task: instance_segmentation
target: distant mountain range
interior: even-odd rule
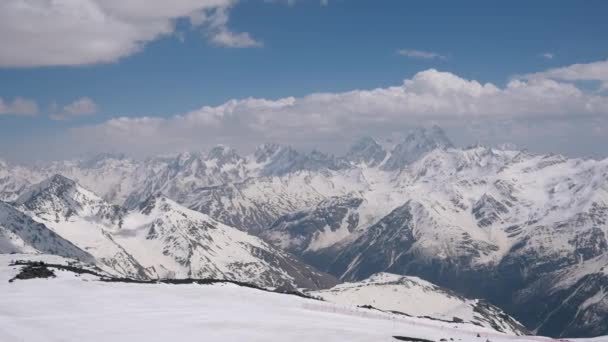
[[[419,277],[468,296],[483,298],[505,310],[536,333],[555,336],[594,336],[608,333],[608,297],[604,295],[608,280],[608,160],[571,159],[558,155],[538,155],[513,149],[478,146],[456,148],[439,127],[415,129],[393,143],[369,137],[360,138],[343,157],[318,152],[302,153],[290,147],[272,144],[260,145],[252,155],[242,156],[227,146],[218,146],[206,153],[184,153],[139,161],[122,156],[103,155],[87,160],[61,161],[33,167],[0,162],[0,197],[4,202],[0,207],[0,252],[38,252],[93,259],[107,270],[137,278],[226,276],[267,286],[327,288],[337,280],[360,281],[380,272]]]

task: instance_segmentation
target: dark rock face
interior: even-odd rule
[[[608,307],[604,291],[608,286],[608,276],[604,274],[589,274],[568,286],[557,290],[550,290],[553,282],[560,280],[559,276],[554,274],[545,277],[523,290],[519,291],[518,295],[514,299],[526,309],[513,307],[513,311],[529,322],[540,322],[535,325],[538,334],[559,337],[567,337],[571,336],[584,337],[590,337],[608,334],[608,327],[605,323]],[[531,290],[538,290],[533,297],[526,293]]]
[[[314,150],[310,153],[301,153],[290,147],[274,145],[265,145],[257,150],[255,155],[258,162],[266,162],[266,164],[261,172],[261,176],[279,176],[294,172],[305,170],[314,171],[326,169],[329,170],[337,170],[349,167],[348,163],[343,160],[316,150]]]
[[[592,229],[582,232],[568,241],[571,245],[575,246],[577,253],[582,260],[587,260],[603,254],[608,251],[608,246],[606,236],[603,230],[597,227],[592,228]]]
[[[478,222],[479,226],[486,227],[500,221],[500,214],[507,214],[509,211],[507,207],[503,204],[495,199],[490,195],[484,194],[480,200],[476,202],[472,209],[472,213]]]
[[[419,342],[435,342],[430,340],[421,338],[416,338],[404,336],[393,336],[394,339],[400,341]]]
[[[19,272],[16,276],[8,281],[12,283],[16,280],[23,280],[39,278],[52,278],[56,277],[55,273],[51,269],[47,268],[44,264],[40,263],[41,264],[31,264],[24,267]]]
[[[409,203],[394,210],[388,215],[374,225],[368,228],[367,232],[337,256],[334,262],[329,266],[328,271],[333,274],[341,276],[344,279],[363,279],[368,277],[372,274],[389,269],[396,260],[408,258],[408,251],[415,241],[412,230],[411,222],[412,218],[411,209]],[[404,254],[395,254],[396,250],[404,251]]]
[[[351,210],[358,208],[363,201],[361,198],[347,196],[330,198],[322,201],[313,208],[292,213],[283,216],[276,221],[266,230],[262,232],[262,236],[275,245],[280,244],[272,237],[278,234],[292,241],[297,241],[298,243],[285,247],[287,251],[297,254],[303,253],[310,245],[311,241],[315,238],[317,234],[327,229],[335,231],[345,225],[349,232],[353,232],[359,221],[359,217],[357,212]]]

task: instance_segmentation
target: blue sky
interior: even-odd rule
[[[168,18],[154,17],[155,24],[164,20],[172,26],[157,36],[141,38],[137,51],[117,52],[119,56],[99,57],[87,53],[82,63],[76,57],[81,51],[71,45],[82,44],[80,39],[99,39],[95,34],[74,37],[74,43],[62,43],[70,57],[45,57],[53,40],[62,41],[60,29],[53,35],[54,26],[40,27],[50,33],[43,43],[7,24],[0,24],[0,43],[22,55],[27,65],[19,65],[20,56],[0,56],[0,97],[8,107],[16,98],[26,99],[39,107],[34,115],[15,115],[7,108],[0,117],[0,153],[9,158],[17,158],[47,144],[53,137],[71,134],[80,127],[103,125],[113,118],[150,116],[170,119],[175,115],[191,112],[203,106],[218,106],[230,100],[252,97],[273,100],[288,97],[300,98],[312,93],[339,93],[397,86],[424,70],[435,69],[484,84],[488,82],[502,89],[513,77],[581,64],[588,64],[605,61],[608,57],[608,1],[515,1],[503,2],[477,1],[384,1],[330,0],[325,4],[318,1],[217,1],[218,5],[190,0],[191,7]],[[214,41],[218,30],[234,35],[245,34],[253,41],[236,47]],[[192,13],[210,18],[219,7],[226,17],[218,29],[207,23],[191,25]],[[576,80],[565,79],[592,95],[605,79],[586,76]],[[555,146],[556,152],[599,156],[591,141],[571,150]],[[85,107],[83,116],[75,111],[64,112],[65,107],[84,97],[94,104],[94,108]],[[37,2],[32,0],[8,0],[8,4],[0,5],[0,14],[15,16],[12,4]],[[109,7],[104,13],[134,25],[141,23]],[[592,112],[593,120],[585,122],[591,130],[596,125],[594,120],[604,120],[603,108]],[[451,132],[466,143],[468,133],[453,127]],[[211,140],[182,145],[184,149],[215,143]],[[539,117],[525,116],[528,127],[537,124]],[[68,145],[56,145],[55,149],[70,154]],[[159,149],[181,149],[181,145],[173,143]],[[491,125],[505,124],[502,116]],[[251,134],[255,143],[263,134]],[[537,148],[542,151],[552,148],[541,144]],[[535,144],[525,139],[515,143]],[[384,134],[379,126],[373,134]],[[38,59],[29,57],[40,52]],[[412,125],[412,119],[402,125]],[[170,126],[171,121],[159,124]],[[67,20],[58,16],[58,22]]]

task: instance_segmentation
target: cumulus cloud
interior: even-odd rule
[[[401,49],[396,52],[400,55],[403,56],[410,58],[421,59],[433,59],[446,60],[447,58],[448,57],[438,53],[419,50],[409,49]]]
[[[582,90],[570,83],[540,77],[513,80],[502,86],[465,79],[452,73],[429,69],[416,74],[399,85],[391,87],[335,93],[317,93],[302,97],[290,97],[274,100],[250,98],[230,101],[215,107],[206,106],[191,112],[167,118],[155,117],[121,117],[96,125],[75,128],[72,133],[82,146],[88,144],[92,149],[107,150],[120,150],[125,147],[135,149],[129,152],[143,153],[198,148],[219,143],[241,146],[248,146],[255,142],[274,141],[296,144],[311,142],[346,140],[358,135],[399,130],[405,127],[427,123],[436,123],[443,125],[472,122],[503,122],[519,119],[551,119],[567,117],[578,118],[608,116],[608,97]]]
[[[73,65],[78,65],[111,62],[140,51],[148,42],[173,33],[175,29],[175,20],[179,18],[199,18],[190,22],[196,27],[204,24],[209,12],[221,10],[225,15],[236,0],[137,0],[133,1],[115,0],[4,0],[0,2],[0,67],[19,67]],[[216,33],[222,33],[224,41],[232,41],[232,46],[242,47],[254,41],[248,33],[232,33],[227,27],[227,16],[221,27],[215,27]],[[231,35],[235,37],[231,40],[225,38]]]
[[[39,111],[37,103],[35,101],[28,99],[18,97],[10,101],[5,101],[0,97],[0,115],[5,115],[28,116],[33,116],[37,115]]]
[[[56,103],[51,106],[51,111],[50,118],[54,120],[68,120],[75,117],[86,116],[92,115],[97,113],[98,107],[94,101],[87,97],[83,97],[78,99],[73,102],[66,105],[60,109],[58,107]]]

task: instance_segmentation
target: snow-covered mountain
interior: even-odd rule
[[[317,152],[303,153],[288,147],[271,144],[262,145],[251,155],[241,156],[228,147],[220,146],[207,153],[186,153],[137,161],[119,156],[101,156],[90,160],[61,162],[31,168],[0,162],[0,191],[6,199],[14,200],[33,184],[58,173],[76,180],[108,203],[125,205],[130,211],[100,220],[105,226],[110,218],[133,216],[153,194],[159,193],[185,207],[204,214],[224,224],[262,237],[271,243],[344,280],[362,280],[379,271],[413,275],[476,298],[485,298],[504,309],[531,329],[558,336],[574,331],[592,331],[589,322],[608,318],[601,304],[589,304],[601,296],[594,286],[578,293],[576,283],[563,282],[562,272],[606,256],[608,252],[608,160],[572,159],[557,155],[538,155],[510,149],[479,146],[455,148],[438,126],[406,133],[389,144],[385,139],[362,138],[341,158]],[[596,279],[592,268],[585,268],[579,279]],[[544,284],[570,284],[553,291],[545,291]],[[147,262],[144,268],[147,272],[160,272],[154,263]],[[53,229],[54,217],[47,217],[44,224]],[[102,228],[115,240],[114,229]],[[569,301],[568,310],[562,304],[567,297]],[[562,295],[577,292],[573,298]],[[61,210],[60,219],[69,213]]]
[[[60,175],[56,175],[33,186],[15,201],[15,207],[28,214],[37,221],[44,224],[59,235],[95,257],[96,262],[105,270],[117,272],[122,275],[139,279],[145,279],[156,276],[153,271],[144,269],[133,256],[114,240],[111,231],[121,226],[125,212],[118,206],[109,204],[92,192],[82,187],[74,181]],[[109,230],[105,227],[113,227]]]
[[[429,128],[422,128],[414,130],[410,133],[392,149],[386,161],[380,166],[385,170],[391,171],[401,169],[423,156],[427,153],[436,149],[445,149],[453,146],[452,142],[448,139],[443,130],[437,126]]]
[[[0,159],[0,201],[9,201],[13,200],[23,192],[32,184],[40,180],[40,177],[36,171],[27,167],[13,164]]]
[[[345,156],[346,160],[353,164],[358,165],[362,164],[369,167],[373,167],[379,165],[385,160],[388,153],[381,144],[377,142],[373,137],[365,136],[356,141],[351,147]]]
[[[310,292],[310,294],[330,302],[341,304],[357,306],[368,306],[385,311],[405,314],[410,316],[427,317],[439,320],[455,322],[463,322],[494,329],[503,332],[516,335],[524,335],[529,334],[525,327],[498,308],[484,301],[465,298],[447,289],[440,287],[416,277],[409,277],[386,273],[378,273],[360,282],[347,282],[325,290]]]
[[[268,287],[294,288],[298,287],[321,288],[332,286],[336,282],[331,276],[318,272],[287,253],[273,247],[256,237],[218,222],[204,214],[190,210],[161,195],[151,196],[136,209],[129,211],[119,206],[110,204],[92,192],[84,188],[74,181],[60,175],[55,175],[24,192],[14,203],[16,207],[47,226],[59,235],[92,255],[100,267],[108,272],[137,279],[164,278],[201,278],[232,279]]]
[[[204,214],[190,210],[165,197],[159,195],[151,197],[136,210],[131,212],[125,217],[122,225],[113,235],[114,239],[127,250],[144,266],[155,270],[161,278],[200,278],[231,279],[269,287],[286,287],[325,288],[336,282],[330,276],[322,274],[287,253],[273,247],[254,236],[220,223]]]
[[[0,254],[27,253],[34,254],[43,253],[78,259],[87,262],[93,261],[93,257],[70,242],[55,233],[43,224],[36,222],[27,215],[7,204],[0,201]]]

